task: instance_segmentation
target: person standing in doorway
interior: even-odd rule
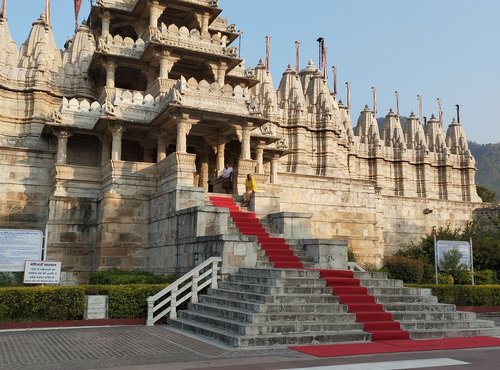
[[[222,182],[222,187],[225,191],[226,194],[230,194],[232,191],[233,173],[233,169],[234,168],[230,167],[229,163],[226,163],[221,176]]]
[[[247,178],[245,182],[245,192],[243,195],[244,207],[248,207],[250,200],[253,195],[257,190],[257,186],[256,181],[251,174],[247,174]]]

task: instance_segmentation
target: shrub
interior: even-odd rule
[[[173,283],[180,275],[159,275],[141,271],[130,271],[110,270],[108,271],[100,271],[91,273],[89,281],[90,285],[118,285],[141,284],[152,284]]]
[[[438,273],[438,283],[444,285],[452,285],[454,284],[454,280],[453,276],[445,273]]]
[[[439,302],[442,303],[454,304],[458,306],[500,306],[500,285],[483,285],[479,286],[465,285],[420,285],[417,287],[426,288],[431,288],[433,295],[437,296]],[[417,285],[408,285],[412,287]]]
[[[70,287],[26,287],[4,288],[0,289],[0,322],[46,321],[61,320],[75,320],[83,318],[85,289],[77,285]]]
[[[475,284],[478,285],[489,285],[494,284],[495,280],[495,275],[494,271],[490,270],[482,270],[480,271],[476,271],[474,272]]]
[[[384,260],[383,269],[387,271],[390,278],[403,280],[404,282],[411,283],[420,283],[422,280],[424,272],[424,263],[421,261],[402,256],[398,256],[394,256],[386,257]]]

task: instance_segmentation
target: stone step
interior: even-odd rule
[[[418,312],[422,311],[427,312],[456,312],[456,306],[451,304],[429,303],[422,303],[394,302],[389,303],[385,303],[384,306],[385,310],[392,312],[399,312],[403,311]]]
[[[296,269],[277,269],[255,268],[240,268],[239,273],[244,275],[264,277],[277,278],[293,278],[302,277],[315,278],[320,279],[319,271],[312,270]]]
[[[321,305],[285,306],[281,305],[277,306],[270,305],[266,307],[266,312],[259,313],[241,309],[218,305],[201,303],[191,304],[190,308],[192,311],[199,312],[242,322],[253,323],[262,323],[276,321],[312,321],[336,323],[350,323],[355,322],[355,315],[347,312],[345,306],[341,305]]]
[[[371,337],[370,334],[359,330],[336,332],[304,333],[295,333],[292,335],[278,335],[274,334],[270,335],[247,336],[231,334],[215,328],[205,325],[196,323],[196,325],[188,321],[180,319],[169,320],[169,324],[180,329],[187,330],[199,335],[216,340],[230,346],[239,347],[279,347],[293,345],[304,345],[322,343],[334,343],[356,341],[369,341]]]
[[[390,295],[414,295],[427,296],[431,296],[430,294],[426,294],[425,295],[426,291],[418,288],[404,287],[368,287],[368,293],[375,296]]]
[[[250,275],[236,274],[231,274],[228,279],[229,282],[271,286],[317,286],[326,287],[326,283],[323,279],[302,277],[282,278],[263,277]]]
[[[449,312],[437,312],[415,311],[395,311],[391,313],[394,320],[402,322],[409,321],[437,321],[444,320],[442,321],[463,320],[475,320],[475,314],[470,312],[455,311]]]
[[[354,277],[360,279],[387,279],[387,273],[385,272],[380,272],[376,271],[372,272],[364,271],[355,271],[354,273]]]
[[[229,299],[263,304],[266,303],[283,303],[281,304],[290,303],[302,304],[309,303],[337,303],[339,298],[329,294],[311,294],[307,295],[299,294],[277,294],[269,295],[244,292],[222,289],[208,289],[208,295],[213,296],[221,297]]]
[[[390,279],[372,278],[364,278],[360,279],[360,286],[371,287],[403,287],[403,281],[401,280]]]
[[[377,295],[376,298],[377,303],[381,303],[385,305],[392,303],[438,303],[437,297],[433,296],[409,295]]]
[[[263,313],[278,312],[347,312],[347,306],[338,304],[338,297],[328,296],[332,298],[325,299],[321,302],[309,302],[306,304],[298,304],[297,302],[275,303],[265,304],[254,302],[250,302],[243,300],[231,299],[221,296],[200,295],[199,297],[200,303],[211,305],[215,305],[250,311]]]
[[[275,321],[260,323],[256,323],[240,322],[226,318],[209,315],[195,311],[179,311],[179,318],[188,321],[199,323],[241,335],[257,335],[278,334],[283,335],[296,333],[330,331],[362,330],[362,324],[352,321],[345,322],[341,321],[337,322],[307,321]]]
[[[413,322],[411,321],[405,321],[400,323],[402,328],[406,330],[436,330],[459,329],[472,329],[493,328],[495,324],[491,321],[485,320],[456,320],[454,321],[424,321],[426,322],[418,321]]]
[[[479,336],[483,336],[498,335],[499,331],[497,329],[481,328],[473,328],[471,329],[447,329],[441,330],[437,329],[413,330],[410,331],[410,335],[411,339],[426,339],[443,338],[462,337]]]
[[[327,287],[321,286],[310,286],[306,285],[301,287],[302,286],[270,286],[242,283],[225,282],[221,282],[219,285],[219,289],[231,290],[236,291],[270,295],[279,294],[332,294],[332,289]]]

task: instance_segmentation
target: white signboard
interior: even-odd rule
[[[24,284],[59,284],[60,280],[61,262],[47,261],[25,261]]]
[[[43,233],[38,230],[1,229],[0,230],[0,272],[18,272],[24,270],[26,260],[38,260],[42,258]]]
[[[454,249],[459,251],[461,254],[461,259],[460,263],[464,265],[467,269],[471,269],[472,265],[471,250],[471,246],[469,242],[465,241],[450,241],[438,240],[436,244],[437,250],[437,255],[438,265],[440,268],[445,254],[449,251]]]

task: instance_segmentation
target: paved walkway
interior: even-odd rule
[[[145,370],[169,369],[174,370],[214,369],[237,370],[254,369],[288,369],[307,366],[319,366],[323,364],[346,363],[346,358],[320,359],[284,348],[272,349],[237,349],[212,344],[184,334],[165,326],[148,327],[144,326],[122,326],[114,327],[10,331],[0,331],[0,370],[35,369],[39,370],[102,369]],[[484,361],[491,357],[494,365],[500,356],[500,348],[492,349],[475,350],[482,353],[477,357]],[[376,359],[409,359],[407,354],[377,356]],[[367,357],[373,362],[375,356],[356,356],[348,359],[352,362],[366,361]],[[427,352],[412,355],[415,358],[428,358],[438,355]]]

